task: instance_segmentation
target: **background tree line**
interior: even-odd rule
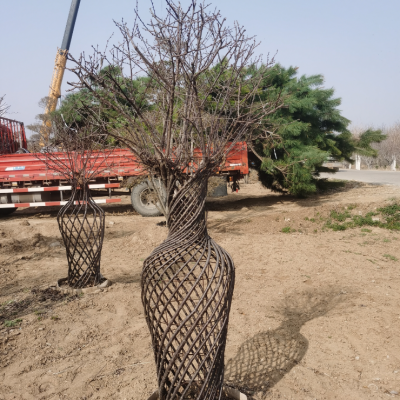
[[[382,140],[375,142],[371,145],[373,152],[370,154],[360,153],[362,154],[355,153],[354,156],[356,162],[354,167],[358,168],[377,169],[389,169],[393,171],[397,170],[400,159],[400,122],[396,122],[391,126],[387,127],[383,127],[378,131],[381,131],[383,136]],[[353,127],[351,130],[354,140],[358,141],[362,133],[368,131],[368,130],[373,131],[373,129],[367,129],[364,127]]]
[[[279,108],[262,121],[259,130],[248,143],[250,150],[249,156],[253,168],[257,170],[260,180],[264,186],[273,190],[303,196],[316,192],[320,183],[319,176],[320,172],[331,172],[323,165],[330,157],[348,164],[358,163],[362,159],[364,164],[384,166],[393,163],[393,157],[399,157],[393,151],[393,142],[400,142],[398,138],[399,124],[393,128],[380,130],[358,128],[349,130],[351,121],[343,116],[339,108],[342,99],[335,97],[334,88],[325,88],[323,75],[299,76],[297,67],[285,68],[278,63],[271,67],[258,96],[258,101],[268,105],[281,100],[285,106]],[[55,113],[62,116],[67,124],[84,125],[92,113],[100,114],[99,117],[123,131],[124,119],[113,110],[98,107],[98,102],[90,91],[83,89],[69,94],[62,99],[60,106]],[[143,98],[141,91],[147,84],[148,77],[131,80],[125,79],[118,68],[106,67],[103,72],[103,78],[117,80],[123,90],[136,90],[139,98]],[[27,127],[37,134],[32,136],[30,142],[31,150],[38,151],[39,135],[46,115],[39,115],[37,123]],[[243,78],[242,91],[246,86],[246,80],[258,71],[254,68],[249,68],[247,76]],[[123,105],[125,100],[121,97],[112,99]],[[148,107],[149,113],[154,109],[150,101]],[[123,143],[115,141],[114,145],[124,147]],[[42,107],[47,99],[42,99]]]

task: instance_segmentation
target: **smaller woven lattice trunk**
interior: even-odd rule
[[[142,274],[142,299],[148,326],[151,334],[156,363],[160,400],[181,400],[185,399],[214,400],[221,398],[224,372],[224,358],[228,321],[234,286],[234,264],[228,253],[214,242],[208,235],[206,227],[205,202],[207,190],[207,177],[182,187],[169,206],[170,214],[168,219],[169,235],[165,242],[155,249],[145,261]]]
[[[68,276],[67,280],[68,284],[71,288],[81,288],[93,286],[100,284],[103,278],[100,272],[100,266],[101,252],[104,238],[105,218],[105,213],[94,201],[91,196],[87,183],[78,187],[73,183],[71,196],[66,205],[61,208],[58,214],[57,219],[60,231],[65,245],[68,262]]]

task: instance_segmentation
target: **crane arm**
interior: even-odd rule
[[[73,32],[81,0],[72,0],[69,14],[65,30],[61,47],[57,51],[51,83],[49,91],[48,100],[45,111],[45,115],[48,115],[56,109],[57,101],[61,96],[61,87],[65,69],[67,60],[67,56],[70,46]],[[45,119],[42,136],[43,136],[43,142],[47,142],[49,133],[49,129],[51,126],[49,119]],[[41,143],[43,147],[45,143]]]
[[[46,115],[52,112],[56,109],[57,104],[57,100],[61,97],[61,87],[65,69],[66,65],[68,50],[58,49],[55,61],[55,64],[52,78],[48,96],[48,100],[45,111]]]

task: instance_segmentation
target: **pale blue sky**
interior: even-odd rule
[[[236,19],[247,28],[249,34],[257,35],[262,44],[258,50],[265,55],[278,53],[275,60],[285,66],[294,65],[298,67],[300,74],[323,74],[326,80],[325,87],[335,87],[337,97],[341,97],[343,115],[352,121],[354,125],[388,125],[400,120],[400,0],[246,0],[217,0],[213,3],[231,23]],[[61,43],[70,6],[70,0],[0,0],[1,28],[0,53],[0,95],[5,94],[12,113],[9,117],[30,124],[40,111],[37,102],[48,93],[57,48]],[[82,0],[70,51],[75,57],[82,51],[90,51],[90,45],[104,45],[111,33],[116,32],[112,19],[132,21],[135,0]],[[143,13],[147,13],[150,0],[139,0],[139,6]],[[74,77],[67,72],[62,89],[64,95],[68,86],[66,82]],[[154,0],[156,8],[161,9],[164,0]]]

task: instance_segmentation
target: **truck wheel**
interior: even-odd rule
[[[144,217],[150,217],[161,216],[162,214],[156,206],[157,196],[154,192],[149,186],[149,185],[147,180],[140,183],[132,188],[131,197],[131,202],[133,207],[138,213]]]
[[[0,208],[0,218],[3,217],[5,217],[11,214],[17,210],[17,208]]]

